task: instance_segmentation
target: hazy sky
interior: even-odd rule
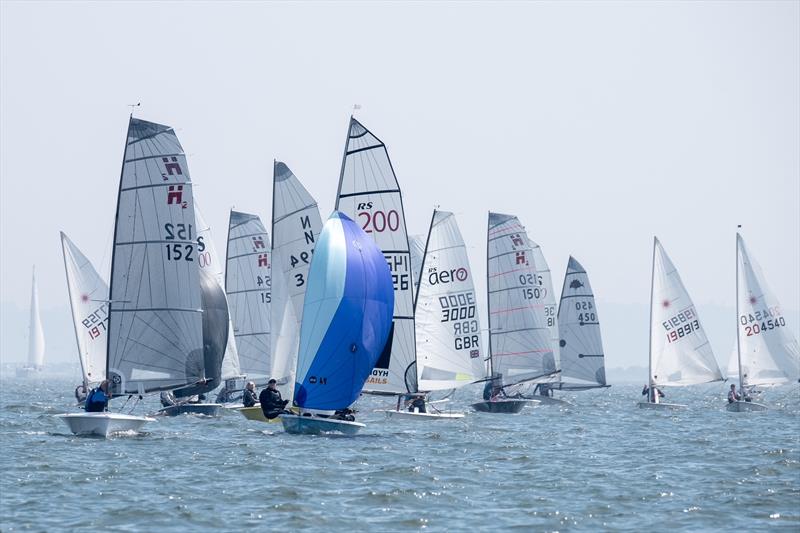
[[[37,264],[43,310],[67,309],[67,297],[58,232],[63,229],[103,271],[107,271],[129,103],[142,102],[137,117],[174,126],[186,151],[199,204],[222,251],[230,207],[270,217],[272,158],[284,160],[319,201],[324,218],[333,207],[348,119],[354,103],[362,104],[356,116],[387,144],[403,193],[410,233],[425,232],[434,205],[455,212],[469,246],[480,294],[484,294],[486,214],[488,210],[517,214],[546,253],[558,290],[569,253],[586,266],[599,302],[638,310],[603,323],[606,338],[625,339],[625,331],[635,329],[637,358],[645,351],[652,237],[658,234],[699,308],[734,308],[734,234],[737,223],[784,307],[797,313],[800,301],[800,2],[444,3],[56,3],[3,1],[0,8],[0,244],[2,335],[26,335],[11,325],[8,308],[27,312],[31,265]],[[715,349],[723,360],[733,340],[732,325],[729,339]]]

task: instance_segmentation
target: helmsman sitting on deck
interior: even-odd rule
[[[87,412],[103,412],[107,410],[108,402],[111,397],[111,395],[108,390],[109,386],[108,380],[104,380],[97,388],[92,389],[86,397],[85,410]]]
[[[404,395],[406,409],[410,412],[426,413],[425,394],[419,393],[413,393]]]
[[[263,389],[259,397],[260,405],[265,417],[268,419],[273,419],[282,413],[288,413],[285,408],[289,401],[290,400],[283,400],[280,392],[277,388],[277,383],[275,379],[270,379],[267,388]]]
[[[736,387],[735,384],[731,384],[729,393],[727,398],[729,403],[734,403],[737,401],[741,400],[741,395],[736,391]]]

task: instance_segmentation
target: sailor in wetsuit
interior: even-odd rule
[[[243,392],[243,403],[244,407],[254,407],[258,400],[255,393],[255,383],[251,381],[247,383],[246,387]]]
[[[275,419],[279,414],[287,412],[285,408],[289,401],[290,400],[283,400],[280,392],[277,388],[277,383],[275,379],[270,379],[267,388],[263,389],[259,397],[262,411],[267,419]]]
[[[99,387],[92,389],[86,397],[85,408],[84,406],[86,412],[103,412],[107,410],[108,402],[112,395],[108,392],[109,386],[109,381],[104,380]]]
[[[413,412],[426,413],[425,395],[420,393],[416,393],[414,394],[410,394],[406,396],[406,407],[409,412]]]

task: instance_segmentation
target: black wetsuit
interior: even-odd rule
[[[409,411],[414,412],[415,407],[419,413],[426,413],[426,406],[424,398],[416,397],[411,403],[409,407]]]
[[[243,393],[243,403],[244,407],[253,407],[257,401],[257,398],[255,392],[248,389],[245,389]]]
[[[284,409],[288,402],[288,400],[283,400],[280,391],[271,389],[268,387],[260,392],[259,399],[264,416],[269,419],[276,418],[280,413],[284,412]]]

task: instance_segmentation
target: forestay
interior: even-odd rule
[[[394,299],[391,275],[383,255],[372,239],[344,214],[335,211],[323,227],[310,269],[302,319],[301,336],[294,398],[298,406],[305,409],[330,411],[346,408],[356,400],[384,347],[390,332]]]
[[[565,275],[558,312],[558,324],[560,336],[561,389],[570,390],[578,390],[606,386],[606,378],[604,366],[604,356],[598,312],[587,273],[580,263],[574,258],[570,256]]]
[[[481,349],[481,333],[472,270],[469,263],[467,251],[454,215],[450,212],[434,211],[422,263],[419,290],[415,312],[417,345],[417,388],[422,391],[453,389],[471,383],[484,377],[484,359]]]
[[[322,228],[322,223],[317,203],[285,164],[276,161],[274,165],[272,229],[273,240],[272,259],[272,285],[271,324],[274,333],[271,337],[272,368],[271,375],[277,380],[279,389],[284,397],[291,397],[293,393],[300,338],[299,334],[310,265],[316,243]]]
[[[45,348],[45,340],[40,316],[39,307],[38,289],[34,266],[32,277],[32,288],[30,306],[29,329],[29,343],[28,362],[29,366],[36,369],[40,369],[43,367]]]
[[[381,393],[402,393],[413,389],[414,377],[413,372],[416,359],[413,307],[414,297],[411,261],[401,192],[385,146],[382,142],[355,119],[351,117],[342,166],[336,205],[336,209],[352,218],[368,235],[372,236],[384,255],[391,271],[395,294],[393,329],[387,349],[380,359],[365,386],[366,391]]]
[[[224,288],[225,280],[223,270],[223,258],[217,253],[210,227],[203,217],[195,201],[195,214],[198,227],[198,246],[204,246],[204,250],[198,253],[198,265],[201,271],[206,271],[212,274],[220,288]],[[233,323],[228,312],[228,335],[221,370],[221,377],[223,381],[241,376],[242,372],[240,368],[239,358],[235,340]]]
[[[65,234],[61,232],[61,240],[69,298],[84,386],[96,384],[104,379],[107,349],[108,309],[108,286],[95,269],[89,260]]]
[[[680,386],[717,381],[723,379],[722,375],[714,356],[696,309],[677,271],[656,237],[654,244],[650,340],[651,349],[650,358],[651,384],[658,386]]]
[[[537,291],[541,291],[534,265],[531,246],[525,230],[516,217],[490,212],[488,223],[487,266],[489,309],[489,341],[492,376],[502,375],[502,383],[507,385],[547,378],[557,372],[550,334],[543,308],[537,305]]]
[[[129,125],[118,199],[111,270],[107,375],[115,393],[137,393],[175,388],[202,379],[203,359],[201,299],[197,256],[202,247],[197,241],[191,180],[183,150],[172,128],[167,126],[131,118]]]
[[[790,330],[784,316],[779,302],[767,285],[760,267],[749,255],[742,237],[737,233],[738,289],[737,316],[742,382],[743,386],[764,385],[775,385],[797,382],[800,377],[800,352],[797,341]]]
[[[225,288],[227,294],[241,370],[251,380],[257,381],[261,385],[266,384],[271,370],[270,308],[271,300],[271,256],[269,239],[263,224],[257,215],[234,211],[230,212],[227,246]]]

